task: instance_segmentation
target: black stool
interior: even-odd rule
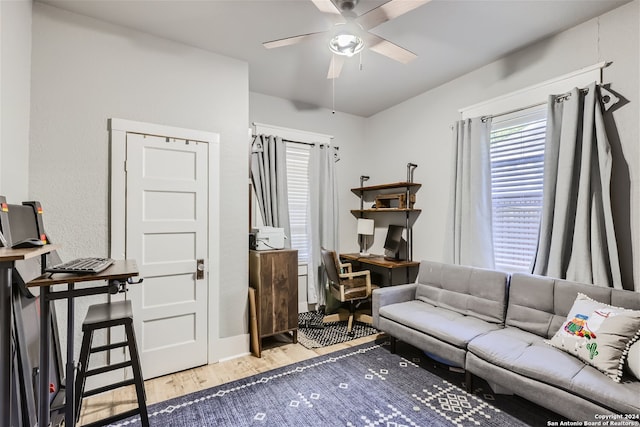
[[[118,388],[135,384],[138,407],[88,425],[100,426],[135,415],[140,414],[142,426],[149,426],[145,392],[140,363],[134,332],[131,302],[128,300],[102,304],[91,305],[82,326],[83,336],[77,377],[75,384],[75,392],[76,420],[79,416],[83,398]],[[85,392],[85,382],[87,377],[127,367],[131,367],[133,372],[133,378],[91,390]],[[129,349],[130,360],[94,369],[89,369],[89,354],[125,347]],[[94,331],[121,325],[125,328],[126,341],[97,347],[91,347]]]

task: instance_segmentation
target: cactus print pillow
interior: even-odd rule
[[[578,294],[565,322],[552,338],[546,343],[574,355],[607,375],[616,382],[620,382],[628,352],[632,344],[640,338],[640,311],[629,310],[608,305],[591,299],[583,294]]]

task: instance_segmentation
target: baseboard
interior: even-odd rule
[[[213,353],[209,359],[209,363],[215,363],[237,358],[250,354],[249,348],[250,334],[241,334],[236,336],[221,338],[218,339],[212,352]]]
[[[298,311],[300,313],[304,313],[313,311],[317,311],[318,307],[319,306],[315,303],[310,304],[306,302],[299,302]]]

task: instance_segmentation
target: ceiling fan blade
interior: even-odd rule
[[[431,1],[432,0],[392,0],[360,16],[354,20],[366,30],[373,28],[385,22],[400,16],[410,11]]]
[[[345,61],[345,56],[333,54],[332,57],[327,76],[327,79],[331,79],[338,78],[340,74]]]
[[[311,0],[314,4],[321,12],[331,14],[338,15],[342,16],[340,11],[331,0]]]
[[[285,38],[271,41],[263,42],[263,46],[268,49],[291,45],[325,36],[326,31],[321,32],[312,33],[290,37]]]
[[[397,45],[385,39],[371,33],[367,33],[365,36],[366,44],[370,50],[395,60],[404,64],[408,63],[418,56],[412,52]]]

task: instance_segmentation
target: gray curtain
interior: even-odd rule
[[[285,142],[279,137],[259,135],[253,139],[251,150],[251,178],[264,225],[283,228],[286,237],[290,236],[290,223],[289,218],[286,161],[286,151]],[[285,247],[290,248],[290,240],[285,238]]]
[[[604,125],[601,91],[606,91],[594,82],[585,90],[573,89],[570,93],[549,98],[545,153],[543,207],[537,252],[532,271],[536,274],[622,289],[620,268],[611,209],[610,188],[612,156]]]
[[[444,256],[445,262],[487,268],[494,268],[494,259],[492,227],[491,177],[490,150],[491,119],[474,118],[455,122],[453,129],[453,155],[448,223],[446,228]]]
[[[328,305],[325,290],[326,279],[324,269],[322,265],[320,250],[321,247],[339,252],[339,240],[338,235],[339,221],[338,186],[336,176],[336,164],[339,159],[337,147],[317,144],[313,147],[310,162],[310,193],[311,197],[310,206],[311,239],[310,256],[311,260],[308,269],[308,304],[316,303],[321,306]]]

